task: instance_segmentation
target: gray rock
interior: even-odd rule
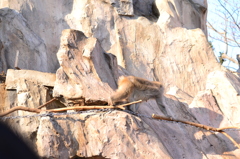
[[[66,99],[81,99],[84,101],[83,105],[92,103],[106,103],[113,90],[117,88],[116,81],[118,77],[117,72],[117,64],[113,61],[117,59],[113,55],[105,54],[96,38],[87,38],[82,32],[75,30],[71,30],[69,29],[62,32],[61,43],[60,48],[57,54],[60,65],[61,66],[58,70],[56,76],[56,81],[54,89],[54,96],[57,97],[63,96]]]

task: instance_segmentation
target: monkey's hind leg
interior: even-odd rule
[[[165,103],[163,98],[162,95],[160,97],[156,98],[156,101],[158,106],[162,113],[168,117],[170,117],[168,114],[165,106],[167,105],[163,103]]]
[[[139,108],[140,104],[139,106],[140,103],[136,103],[134,104],[133,104],[129,106],[129,110],[134,111],[132,112],[137,112]]]
[[[169,116],[166,109],[164,105],[158,105],[159,109],[161,110],[164,115]]]

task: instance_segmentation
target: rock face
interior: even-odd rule
[[[36,70],[46,72],[55,72],[54,68],[56,64],[53,63],[51,59],[47,54],[46,46],[43,40],[38,36],[32,30],[28,25],[25,18],[20,14],[14,10],[7,8],[0,9],[0,37],[3,47],[0,51],[1,52],[0,71],[6,72],[8,68],[15,68],[15,60],[17,51],[19,51],[18,66],[19,68],[24,69]],[[52,60],[55,61],[57,60]]]
[[[49,101],[52,97],[52,90],[54,83],[56,79],[56,74],[46,73],[30,70],[16,70],[8,69],[6,81],[3,86],[1,83],[1,96],[0,101],[1,105],[0,113],[5,111],[16,106],[23,106],[31,108],[35,108]],[[19,134],[25,138],[29,143],[35,142],[36,136],[36,132],[39,126],[39,120],[36,118],[18,118],[16,119],[6,120],[12,127],[20,132]],[[12,114],[14,116],[22,116],[33,115],[34,113],[27,112],[23,111],[19,111]],[[56,107],[62,107],[61,103],[58,102],[50,104],[48,108]]]
[[[116,80],[118,79],[118,75],[116,59],[114,55],[104,53],[104,52],[96,38],[87,38],[82,32],[74,30],[67,29],[62,32],[61,43],[60,48],[57,54],[59,62],[61,67],[57,70],[57,80],[55,84],[54,91],[54,96],[57,97],[63,96],[67,99],[77,99],[83,101],[82,105],[90,103],[98,103],[102,101],[108,102],[106,101],[111,94],[113,89],[117,89]]]
[[[57,71],[56,76],[35,71],[17,70],[8,70],[6,84],[1,84],[0,90],[2,95],[0,101],[2,111],[18,105],[35,108],[52,98],[50,91],[43,90],[50,89],[54,86],[53,96],[61,98],[66,106],[78,104],[106,104],[107,99],[117,87],[116,83],[119,75],[133,75],[151,80],[157,80],[163,83],[166,91],[164,102],[168,113],[172,118],[190,121],[216,127],[240,126],[239,97],[240,79],[219,65],[208,43],[206,36],[206,18],[207,0],[201,0],[107,0],[55,1],[17,0],[13,1],[6,0],[0,2],[0,7],[10,7],[0,9],[0,39],[4,47],[0,46],[1,52],[0,71],[14,67],[16,49],[20,51],[19,68],[49,72]],[[229,139],[219,133],[212,132],[187,125],[150,119],[151,114],[165,115],[160,110],[155,100],[151,99],[136,105],[138,117],[128,113],[117,110],[112,111],[70,112],[56,116],[46,115],[24,119],[6,119],[7,122],[24,136],[35,149],[42,158],[75,158],[80,157],[91,158],[185,158],[189,159],[214,158],[240,158],[240,152]],[[227,130],[226,132],[239,144],[239,131]],[[21,111],[13,113],[13,116],[26,115],[31,113]],[[58,103],[54,103],[51,107],[63,107]]]
[[[101,158],[119,158],[123,159],[131,157],[132,158],[171,158],[164,146],[160,143],[157,135],[153,132],[149,126],[142,122],[140,118],[134,117],[126,113],[117,111],[114,111],[109,114],[104,112],[96,114],[92,113],[77,115],[71,115],[71,117],[61,116],[53,119],[48,117],[41,118],[40,122],[40,126],[38,130],[37,141],[38,151],[40,156],[48,158],[57,158],[61,159],[75,157],[93,157],[93,156]],[[63,136],[70,136],[67,138],[63,138]],[[48,148],[53,146],[54,150]],[[68,120],[61,120],[66,118]],[[145,147],[147,143],[149,146]]]

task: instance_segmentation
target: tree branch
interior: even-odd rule
[[[56,100],[58,99],[56,98],[54,98],[44,104],[40,106],[37,107],[37,109],[39,109],[51,103]]]
[[[38,113],[42,112],[41,111],[40,109],[25,107],[21,106],[16,106],[2,113],[0,113],[0,117],[6,116],[7,115],[15,111],[20,110],[31,112]]]
[[[220,128],[216,128],[205,125],[192,122],[186,121],[175,119],[170,118],[157,115],[154,114],[153,113],[152,118],[157,119],[170,121],[179,122],[190,125],[197,127],[204,128],[202,129],[210,130],[216,132],[222,133],[223,134],[233,142],[236,147],[240,149],[240,145],[238,145],[236,141],[233,139],[225,132],[222,130],[229,129],[240,129],[240,127],[230,127]]]
[[[224,11],[228,11],[227,12],[230,16],[234,22],[234,23],[238,28],[240,31],[240,27],[237,23],[234,17],[233,16],[226,7],[222,4],[220,0],[217,1],[221,4],[220,5],[226,10]]]
[[[137,101],[136,101],[120,105],[116,106],[84,106],[70,107],[54,109],[45,110],[45,111],[52,112],[59,112],[69,110],[81,110],[98,109],[108,109],[108,108],[112,109],[121,108],[119,109],[124,109],[124,107],[129,106],[129,105],[139,103],[143,101],[141,100]],[[30,108],[21,106],[17,106],[10,109],[5,112],[1,113],[0,112],[0,117],[6,116],[7,115],[15,111],[20,110],[31,112],[39,113],[42,111],[38,108],[40,108],[47,105],[48,104],[54,101],[55,100],[57,99],[55,98],[53,98],[53,99],[42,105],[37,108]]]
[[[142,100],[138,100],[140,101],[136,101],[120,105],[116,106],[84,106],[70,107],[62,108],[54,109],[50,109],[46,111],[53,112],[59,112],[69,110],[83,110],[98,109],[114,109],[119,108],[124,110],[124,107],[134,104],[142,102]]]
[[[216,38],[212,36],[209,34],[209,38],[210,36],[211,38],[219,41],[223,43],[225,43],[222,39]],[[238,44],[239,43],[235,43],[238,45],[235,45],[228,43],[229,46],[234,47],[239,47]],[[228,38],[229,41],[233,41],[233,43],[236,41],[229,39]],[[223,37],[223,36],[222,35],[222,37]]]
[[[237,60],[234,59],[228,56],[228,55],[224,53],[221,55],[223,59],[227,59],[238,65],[238,64]]]

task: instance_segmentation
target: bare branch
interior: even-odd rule
[[[210,37],[215,40],[225,43],[223,40],[210,35],[209,33],[209,37]],[[228,45],[232,47],[240,47],[238,45],[234,45],[229,43]],[[230,39],[229,39],[227,40],[234,41]]]
[[[197,127],[204,128],[202,129],[210,130],[216,132],[222,133],[224,135],[230,140],[231,140],[236,147],[240,149],[240,145],[238,144],[237,143],[234,139],[225,132],[222,130],[229,129],[240,129],[239,127],[230,127],[220,128],[216,128],[201,124],[187,121],[180,120],[178,119],[174,119],[166,117],[161,116],[154,114],[153,113],[152,118],[157,119],[171,121],[179,122],[190,125]]]
[[[222,35],[223,34],[224,36],[224,32],[220,32],[216,29],[215,29],[211,23],[207,21],[207,24],[210,24],[208,25],[207,26],[217,33]]]
[[[212,21],[208,20],[207,25],[208,29],[213,31],[209,31],[209,37],[213,39],[221,42],[225,44],[226,45],[225,49],[226,48],[224,52],[227,53],[229,52],[229,47],[239,47],[240,49],[240,25],[239,21],[240,15],[240,7],[239,2],[233,0],[227,1],[229,0],[217,0],[215,3],[211,2],[212,4],[214,3],[215,9],[210,11],[211,13],[215,14],[217,18]]]
[[[17,106],[15,107],[14,107],[4,112],[0,113],[0,117],[5,116],[15,111],[20,110],[31,112],[38,113],[40,113],[41,110],[34,108],[25,107],[21,106]]]
[[[223,59],[227,59],[238,65],[238,62],[234,59],[228,56],[228,55],[224,53],[221,55]]]
[[[240,27],[237,23],[235,19],[228,9],[222,4],[220,0],[218,0],[219,4],[226,10],[224,11],[228,11],[227,12],[230,16],[232,20],[233,20],[235,24],[238,28],[240,31]]]
[[[39,109],[40,109],[45,106],[58,99],[56,98],[54,98],[44,104],[40,106],[36,107]]]
[[[139,101],[136,101],[120,105],[114,106],[84,106],[70,107],[54,109],[45,110],[49,112],[59,112],[69,110],[81,110],[98,109],[102,109],[109,108],[114,109],[118,108],[123,109],[127,106],[130,105],[142,102],[142,100],[137,100]],[[30,112],[39,113],[42,111],[38,108],[40,108],[47,105],[48,104],[56,100],[56,98],[53,98],[53,99],[42,105],[37,108],[31,108],[27,107],[19,106],[14,107],[2,113],[0,113],[0,117],[6,116],[7,115],[15,111],[21,110]]]

